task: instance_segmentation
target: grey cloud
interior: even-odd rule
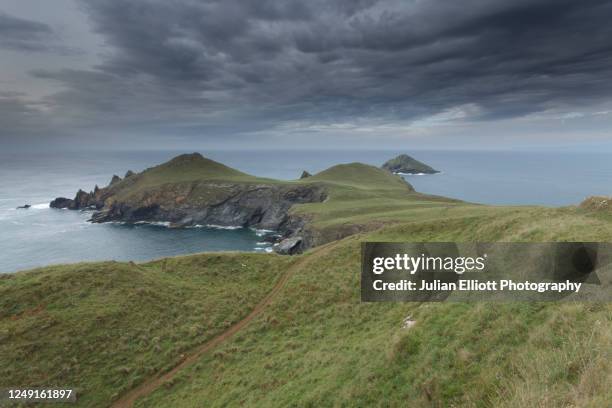
[[[48,25],[41,22],[34,21],[17,17],[4,13],[0,9],[0,49],[3,49],[22,52],[49,52],[62,55],[75,55],[80,54],[83,52],[75,48],[62,45],[60,36]]]
[[[59,115],[68,115],[83,126],[100,123],[198,131],[228,129],[244,130],[246,122],[259,130],[283,121],[333,122],[367,117],[412,120],[463,106],[473,106],[469,120],[493,120],[523,116],[550,109],[566,109],[609,101],[612,90],[612,24],[612,2],[601,0],[521,0],[411,1],[385,0],[239,1],[85,0],[81,3],[95,30],[111,48],[103,62],[89,71],[34,72],[37,77],[60,82],[66,89],[44,101]],[[24,37],[42,35],[46,27],[33,25]]]
[[[52,30],[48,25],[38,22],[23,19],[0,12],[0,48],[4,48],[16,50],[39,51],[48,48],[48,39],[54,35]]]

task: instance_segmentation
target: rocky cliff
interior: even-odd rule
[[[91,193],[79,190],[74,199],[60,197],[52,201],[50,206],[54,208],[83,209],[95,210],[89,221],[97,223],[116,221],[131,223],[144,222],[169,222],[171,226],[180,227],[201,225],[237,226],[276,230],[287,236],[297,233],[304,224],[303,220],[289,213],[294,204],[321,202],[326,198],[326,191],[323,185],[315,183],[309,184],[284,183],[250,176],[195,154],[181,155],[159,166],[137,173],[129,172],[124,179],[114,175],[109,185],[103,188],[96,187]]]

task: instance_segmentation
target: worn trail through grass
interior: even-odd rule
[[[180,363],[170,370],[166,372],[158,374],[146,380],[135,388],[127,392],[111,405],[112,408],[131,408],[138,399],[148,395],[154,391],[160,386],[166,382],[171,380],[183,369],[197,361],[201,356],[228,340],[247,325],[261,313],[283,288],[293,273],[308,265],[312,260],[318,258],[309,255],[305,255],[288,268],[270,291],[253,309],[248,315],[212,339],[202,344],[186,355]],[[320,247],[315,251],[319,255],[325,254],[334,248],[339,242],[333,242]]]

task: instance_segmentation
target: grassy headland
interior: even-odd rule
[[[291,210],[306,215],[321,241],[340,240],[295,257],[230,253],[192,255],[139,264],[114,262],[55,266],[0,277],[0,384],[10,386],[75,386],[79,395],[78,407],[105,407],[155,373],[172,368],[194,349],[249,313],[286,271],[291,271],[285,286],[250,324],[136,403],[141,407],[306,406],[410,406],[421,407],[466,406],[602,407],[611,401],[612,304],[432,304],[361,304],[359,288],[359,243],[366,240],[405,241],[612,241],[612,221],[607,214],[578,208],[501,207],[483,206],[419,194],[397,176],[363,164],[339,165],[306,179],[289,183],[322,183],[329,191],[325,202],[296,205]],[[417,323],[411,328],[401,328],[407,316]]]

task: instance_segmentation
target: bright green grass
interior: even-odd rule
[[[377,190],[413,190],[409,186],[400,176],[391,174],[387,171],[368,165],[359,163],[344,164],[336,165],[313,176],[302,180],[308,183],[320,181],[348,186],[360,189]]]
[[[0,275],[0,386],[76,386],[80,407],[106,407],[110,400],[154,373],[174,366],[185,352],[209,339],[246,315],[270,289],[293,258],[261,254],[208,254],[194,256],[171,258],[141,265],[114,262],[92,263],[50,267],[23,273]]]
[[[282,293],[258,319],[235,338],[187,369],[174,381],[140,402],[138,406],[209,407],[239,406],[362,407],[444,407],[451,406],[490,407],[505,406],[512,407],[607,406],[611,400],[612,304],[542,303],[494,304],[364,304],[359,301],[359,242],[365,239],[427,241],[432,240],[483,241],[578,239],[612,241],[612,226],[587,217],[578,217],[570,210],[534,210],[525,212],[517,210],[495,218],[486,215],[399,225],[365,236],[349,237],[328,251],[314,250],[303,256],[317,258],[307,268],[294,275]],[[402,329],[402,320],[410,315],[417,323],[412,329]]]
[[[356,235],[322,249],[316,248],[301,256],[310,262],[296,272],[267,310],[233,339],[204,357],[145,400],[139,406],[408,406],[587,406],[600,407],[612,397],[607,386],[611,382],[612,306],[593,304],[362,304],[359,300],[359,242],[364,240],[395,241],[516,241],[581,240],[612,241],[612,224],[598,215],[569,208],[561,209],[459,206],[450,208],[440,207],[421,217],[366,234]],[[4,276],[0,280],[0,385],[39,386],[69,385],[77,388],[80,398],[76,406],[101,407],[149,376],[175,365],[184,353],[218,333],[250,311],[291,263],[301,258],[256,254],[224,254],[191,255],[139,265],[113,262],[57,266]],[[409,315],[418,323],[411,330],[401,329],[402,320]]]

